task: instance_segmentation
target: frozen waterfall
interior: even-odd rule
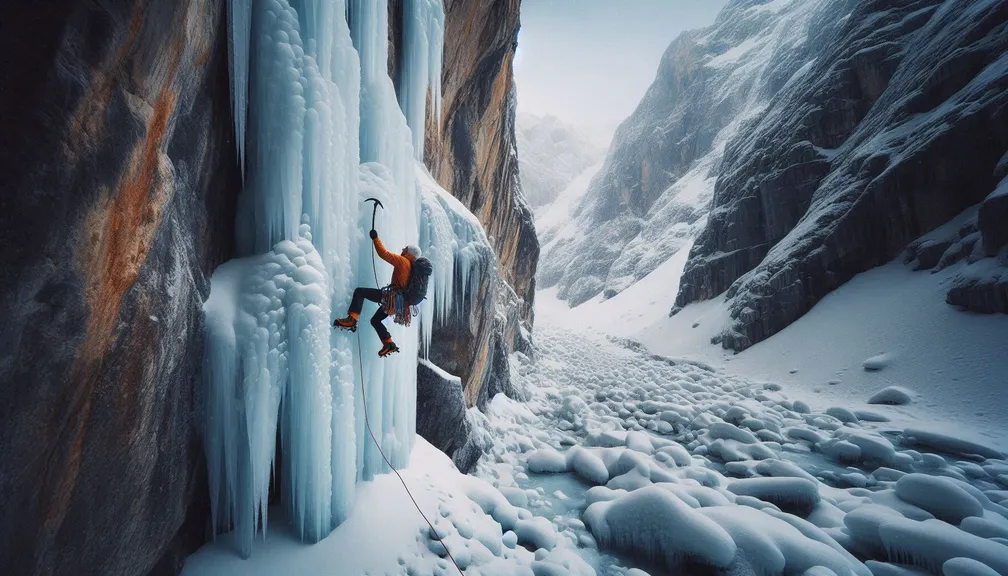
[[[318,541],[345,519],[353,503],[356,482],[388,470],[364,428],[356,335],[333,331],[331,321],[345,310],[355,285],[373,285],[371,244],[365,240],[372,212],[363,199],[376,196],[384,205],[377,226],[389,247],[419,242],[422,198],[419,192],[415,158],[421,158],[426,122],[424,107],[414,103],[428,94],[439,109],[444,16],[440,0],[409,0],[403,6],[406,56],[401,64],[400,99],[387,72],[388,5],[385,0],[228,0],[229,57],[235,136],[244,178],[236,222],[236,243],[240,257],[216,269],[205,309],[205,439],[214,530],[235,530],[243,555],[249,555],[256,532],[266,532],[270,483],[276,483],[287,518],[303,540]],[[359,332],[370,423],[385,453],[396,467],[406,464],[415,436],[415,375],[419,341],[416,325],[408,329],[388,323],[403,353],[378,362],[379,342],[364,322]],[[378,259],[378,282],[386,283],[391,269]]]

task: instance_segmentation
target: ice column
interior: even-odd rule
[[[359,334],[363,354],[358,358],[357,337],[332,330],[331,319],[344,313],[354,286],[373,282],[370,241],[361,242],[370,226],[370,205],[362,211],[364,197],[378,197],[385,206],[377,226],[390,250],[418,241],[419,202],[410,130],[385,69],[387,52],[387,4],[382,0],[228,0],[229,56],[235,134],[244,177],[236,221],[236,241],[240,256],[215,270],[205,311],[204,383],[206,390],[205,438],[214,530],[235,530],[243,554],[249,555],[255,535],[267,528],[267,502],[272,479],[277,481],[286,515],[303,541],[318,541],[345,519],[352,505],[356,481],[387,469],[364,429],[361,381],[356,368],[362,358],[371,425],[392,465],[405,466],[415,438],[415,375],[418,340],[417,327],[389,326],[403,353],[380,362],[375,355],[381,343],[365,324]],[[379,259],[376,270],[382,285],[389,280],[391,269]]]
[[[430,95],[431,108],[435,126],[440,126],[441,106],[441,79],[445,17],[441,0],[405,0],[403,19],[404,46],[399,91],[400,104],[412,133],[412,142],[416,159],[423,161],[427,100]]]
[[[398,252],[404,245],[418,243],[419,200],[414,172],[411,133],[397,101],[393,84],[387,73],[388,45],[388,8],[386,0],[351,0],[348,7],[352,38],[361,61],[360,146],[361,166],[359,200],[374,196],[384,203],[376,225],[387,248]],[[365,389],[355,388],[355,404],[360,478],[366,479],[389,469],[365,429],[362,395],[366,393],[368,417],[384,453],[396,468],[406,464],[415,436],[415,360],[418,349],[418,339],[415,323],[410,329],[390,325],[393,337],[402,352],[381,362],[369,362],[364,366]],[[357,253],[357,268],[362,285],[374,284],[372,247],[366,242]],[[362,340],[363,358],[374,358],[382,343],[366,328]],[[377,259],[378,286],[388,284],[392,268]],[[367,211],[360,214],[359,225],[364,234],[370,227],[371,213]],[[374,312],[375,306],[368,303],[361,317],[367,319]]]
[[[268,254],[227,262],[216,271],[211,282],[211,295],[204,307],[206,318],[204,371],[207,393],[205,429],[213,521],[217,529],[235,528],[242,552],[248,556],[258,526],[266,530],[269,487],[274,467],[278,425],[284,451],[282,466],[283,500],[295,529],[305,540],[319,540],[333,528],[331,498],[333,483],[330,456],[335,439],[331,433],[333,393],[330,371],[329,334],[330,301],[322,260],[312,244],[308,224],[301,226],[297,241],[283,240]]]

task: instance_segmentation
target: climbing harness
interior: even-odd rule
[[[381,289],[382,293],[382,303],[383,309],[388,316],[392,316],[395,322],[406,327],[410,326],[412,317],[417,316],[419,312],[418,307],[407,304],[406,299],[402,291],[396,289],[391,285]]]
[[[443,540],[427,516],[423,513],[398,470],[393,466],[385,454],[370,426],[367,410],[363,371],[362,352],[360,337],[360,333],[357,333],[358,361],[361,381],[362,403],[366,428],[374,444],[377,448],[387,466],[395,473],[417,510],[429,526],[430,532],[437,539],[460,574],[464,576],[464,572],[454,558]],[[372,250],[373,271],[375,278],[376,289],[378,285],[374,255],[374,250]],[[370,198],[367,200],[376,202],[375,211],[381,203],[376,199]],[[374,223],[374,214],[373,216],[372,230]]]

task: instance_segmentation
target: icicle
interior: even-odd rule
[[[474,300],[479,278],[484,266],[494,266],[484,260],[493,252],[477,218],[437,183],[422,164],[417,162],[415,167],[423,198],[423,208],[421,214],[421,248],[434,267],[428,290],[428,296],[420,319],[422,351],[426,352],[429,348],[434,326],[442,325],[454,316],[464,315],[464,311]]]
[[[400,76],[400,104],[412,133],[412,140],[415,156],[418,160],[423,160],[426,123],[426,107],[428,94],[431,100],[435,124],[440,124],[441,72],[444,26],[444,10],[441,0],[405,0],[403,21],[404,33],[404,53]]]
[[[230,41],[228,45],[229,51],[229,63],[231,70],[231,95],[236,146],[243,179],[245,175],[245,140],[250,42],[251,22],[251,8],[252,0],[229,0],[229,16],[228,21]]]
[[[436,127],[440,130],[442,91],[443,50],[445,27],[445,14],[442,0],[432,0],[432,9],[430,14],[428,47],[431,53],[428,58],[429,68],[429,83],[433,106],[432,107]]]

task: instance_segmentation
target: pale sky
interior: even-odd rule
[[[610,132],[631,113],[655,77],[661,56],[671,41],[682,31],[706,26],[712,23],[727,0],[523,0],[521,4],[521,22],[515,66],[519,111],[539,115],[551,114],[568,123]]]

